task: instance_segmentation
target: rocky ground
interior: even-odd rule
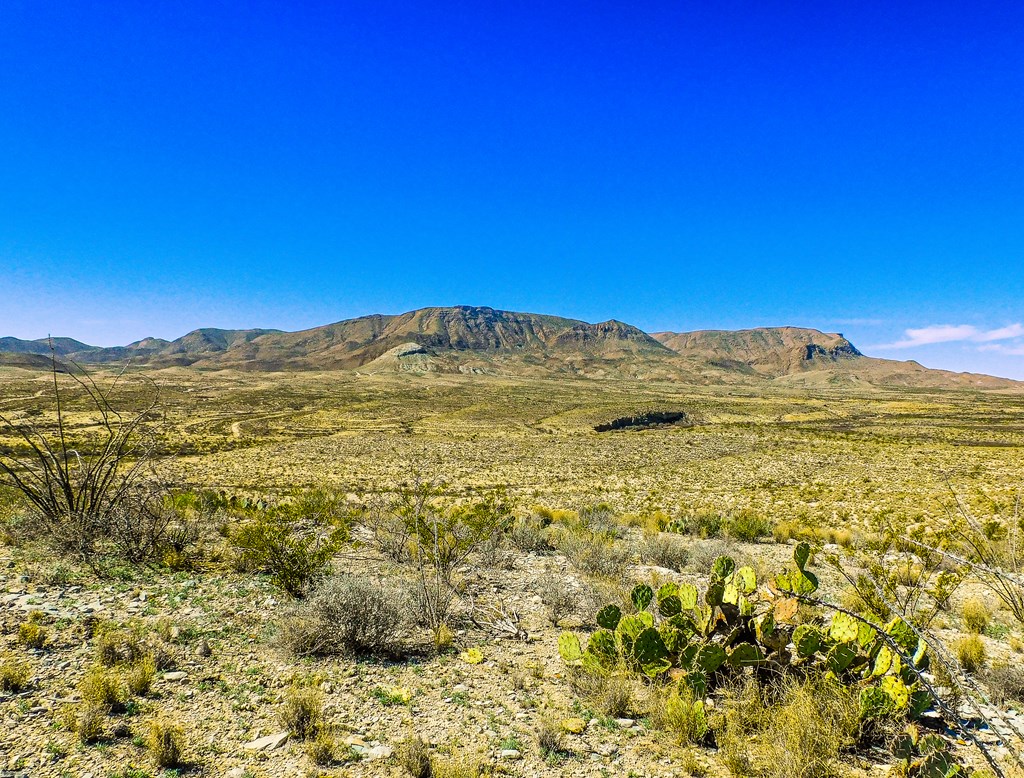
[[[518,615],[526,638],[465,624],[452,651],[439,656],[426,652],[399,661],[295,659],[277,641],[277,624],[289,605],[282,593],[260,577],[229,571],[138,574],[124,580],[100,581],[86,571],[53,563],[22,549],[0,548],[0,644],[4,656],[24,658],[32,676],[23,692],[0,692],[0,775],[139,778],[159,774],[142,742],[147,722],[159,716],[183,728],[189,774],[237,777],[316,775],[404,776],[399,744],[416,735],[468,771],[451,775],[473,775],[476,765],[509,776],[652,776],[727,775],[713,751],[682,748],[643,719],[605,717],[587,708],[568,685],[557,649],[557,633],[573,619],[556,626],[537,589],[552,573],[582,587],[566,560],[558,554],[517,553],[495,568],[480,568],[466,578],[466,599],[496,604]],[[135,697],[124,712],[107,717],[99,742],[85,746],[66,725],[80,702],[79,682],[96,660],[96,625],[105,623],[133,629],[163,656],[150,693]],[[285,692],[295,681],[320,689],[344,764],[315,766],[303,742],[290,738],[279,717]],[[768,568],[782,563],[790,548],[770,544],[732,549],[738,556],[756,554]],[[18,627],[28,619],[42,625],[48,638],[44,647],[32,650],[18,643]],[[339,558],[337,566],[400,575],[379,557]],[[536,739],[544,726],[553,724],[562,734],[562,750],[543,756]],[[860,756],[851,760],[850,775],[886,775],[890,767]],[[676,580],[698,579],[698,573],[643,568],[630,571],[635,578],[670,576]],[[1014,711],[994,711],[1017,724]]]

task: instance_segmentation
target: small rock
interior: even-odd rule
[[[521,759],[521,754],[519,750],[513,749],[503,749],[499,754],[499,758],[506,760],[516,760]]]
[[[273,751],[283,746],[288,740],[289,736],[289,732],[282,732],[263,737],[244,744],[243,748],[254,751]]]
[[[625,729],[633,727],[635,723],[634,719],[624,718],[618,718],[614,720],[618,726]]]
[[[392,747],[383,745],[379,745],[371,748],[366,751],[364,756],[369,761],[391,758],[394,752]]]
[[[174,671],[163,674],[164,679],[170,681],[179,681],[183,680],[187,678],[187,673],[182,671]]]

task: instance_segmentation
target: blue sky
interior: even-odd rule
[[[395,313],[429,305],[472,304],[598,320],[617,318],[653,331],[791,324],[843,332],[867,353],[1024,379],[1024,120],[1024,6],[1010,3],[568,3],[374,2],[294,3],[46,3],[6,0],[0,11],[0,333],[32,338],[56,333],[107,346],[151,335],[172,338],[198,326],[302,328],[373,312]]]

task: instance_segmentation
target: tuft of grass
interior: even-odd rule
[[[82,743],[87,745],[96,743],[103,739],[105,732],[105,710],[94,705],[86,704],[80,711],[74,726],[79,738]]]
[[[430,761],[430,778],[478,778],[481,771],[481,764],[479,760],[463,755],[434,755]]]
[[[0,690],[11,692],[19,692],[26,688],[31,677],[31,669],[28,663],[11,654],[5,656],[0,662]]]
[[[985,602],[979,598],[968,598],[963,602],[961,613],[964,625],[967,630],[973,633],[978,634],[984,633],[989,624],[991,617],[991,612]]]
[[[959,640],[955,645],[955,652],[958,660],[965,671],[973,674],[979,671],[984,665],[987,657],[987,653],[984,643],[977,634],[972,634]]]
[[[147,655],[130,667],[124,675],[125,683],[130,693],[135,696],[146,696],[150,693],[153,680],[157,669],[156,662],[152,656]]]
[[[33,621],[26,621],[19,626],[18,635],[18,642],[27,649],[41,649],[45,647],[49,639],[48,630],[43,626]]]
[[[157,766],[163,768],[174,768],[183,765],[184,741],[183,729],[166,719],[160,718],[150,722],[147,729],[146,747]]]
[[[651,721],[654,726],[669,732],[676,736],[681,745],[700,743],[708,735],[709,727],[703,701],[696,698],[687,684],[675,684],[665,689],[654,689],[651,694],[649,709]]]
[[[537,726],[536,737],[538,749],[542,757],[546,759],[554,755],[562,754],[564,750],[562,730],[558,722],[551,718],[545,717],[540,720]]]
[[[337,744],[334,737],[327,730],[320,729],[314,737],[307,740],[305,748],[306,754],[313,763],[322,767],[330,766],[336,763]]]
[[[313,739],[318,735],[323,725],[323,711],[324,705],[322,693],[313,687],[292,686],[285,694],[283,706],[280,711],[280,719],[282,723],[292,736],[299,740]]]
[[[420,737],[415,735],[411,735],[399,744],[396,753],[399,764],[413,778],[432,778],[432,768],[429,744]]]
[[[847,688],[824,677],[764,686],[751,679],[741,686],[726,693],[723,716],[715,735],[724,761],[733,775],[754,775],[770,778],[839,778],[849,772],[840,760],[841,754],[855,742],[859,729],[859,705],[857,697]]]
[[[98,662],[105,667],[112,667],[122,664],[131,663],[140,659],[145,652],[137,637],[126,630],[111,630],[100,633],[96,639],[96,654]]]
[[[95,666],[88,671],[79,684],[79,692],[85,704],[105,712],[112,712],[121,708],[124,702],[120,681],[117,675],[101,666]]]

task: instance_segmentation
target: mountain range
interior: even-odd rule
[[[353,370],[368,373],[397,372],[450,372],[513,375],[574,375],[596,378],[623,378],[676,381],[701,384],[767,381],[798,386],[852,385],[953,388],[1024,389],[1024,383],[976,374],[931,370],[916,363],[866,357],[841,334],[796,327],[767,327],[735,331],[717,330],[648,333],[615,319],[595,324],[556,316],[503,311],[485,307],[459,306],[426,308],[397,315],[371,315],[295,332],[265,329],[227,330],[203,327],[172,341],[148,338],[120,347],[95,347],[70,338],[28,340],[0,337],[0,364],[30,368],[48,365],[52,350],[56,357],[84,364],[134,363],[159,368],[179,366],[256,371],[320,370]]]

